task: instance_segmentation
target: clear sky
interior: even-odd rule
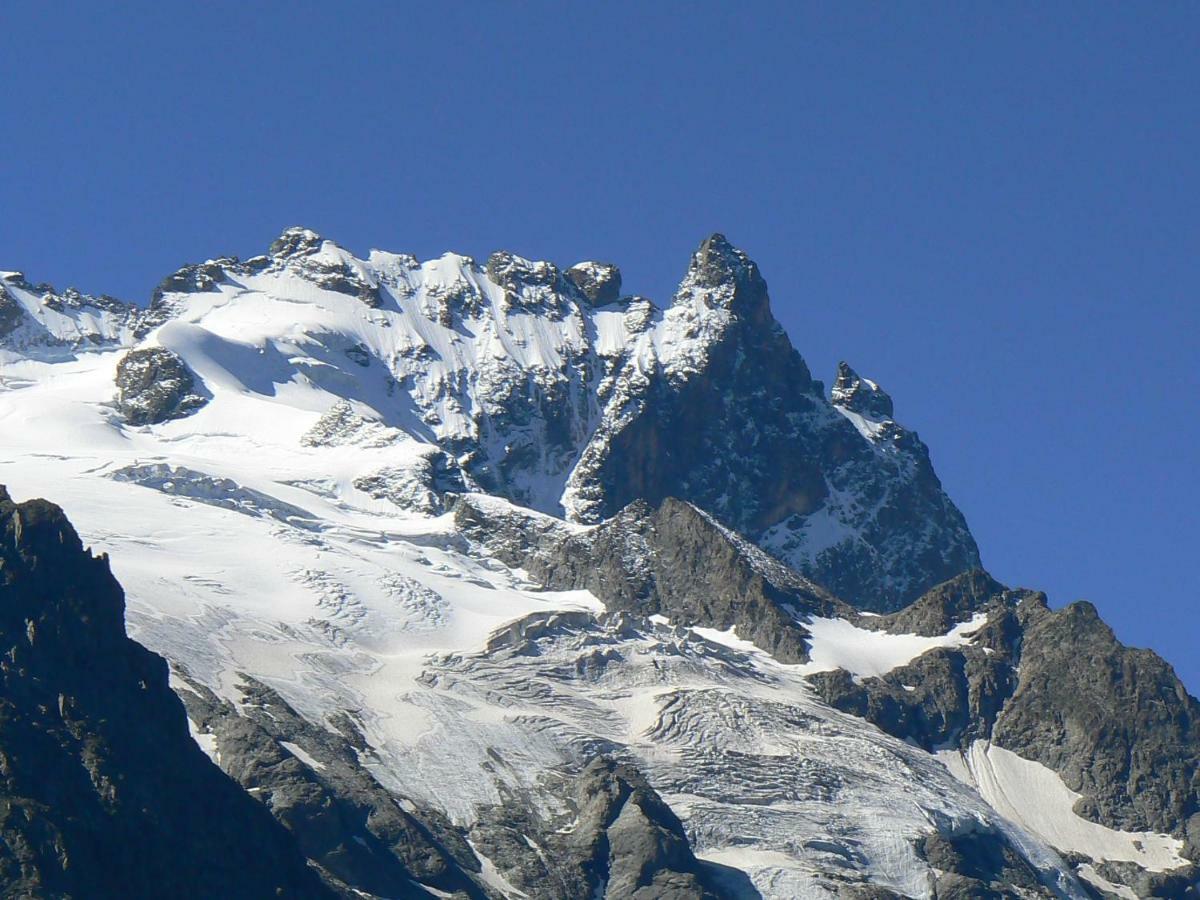
[[[1002,581],[1046,590],[1055,604],[1090,598],[1125,641],[1161,651],[1199,694],[1200,423],[1200,3],[463,3],[51,3],[8,0],[0,10],[0,268],[20,268],[32,279],[145,301],[160,278],[188,260],[260,253],[284,226],[303,223],[359,252],[377,247],[431,257],[450,249],[482,257],[498,247],[567,264],[589,257],[617,261],[629,290],[666,300],[700,238],[719,229],[756,258],[771,286],[774,310],[817,375],[829,381],[841,357],[893,393],[899,419],[921,432],[947,489],[965,511],[989,567]]]

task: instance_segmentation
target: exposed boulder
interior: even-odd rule
[[[567,279],[573,283],[593,306],[602,306],[614,303],[620,298],[622,281],[620,270],[616,265],[609,263],[587,261],[578,263],[564,272]]]
[[[193,373],[178,355],[161,346],[130,350],[122,357],[116,369],[117,408],[128,424],[135,425],[152,425],[187,416],[206,404],[207,400],[199,391]]]

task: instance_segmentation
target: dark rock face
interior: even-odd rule
[[[405,510],[437,515],[444,511],[447,495],[464,492],[466,488],[461,474],[452,458],[439,451],[415,458],[404,465],[390,466],[354,479],[353,486],[374,498],[386,500]]]
[[[170,293],[191,293],[216,291],[219,285],[225,278],[225,271],[219,262],[213,262],[186,265],[162,281],[153,292],[150,305],[152,309],[162,305],[164,295]]]
[[[0,340],[16,329],[20,324],[24,316],[23,310],[16,299],[0,284]]]
[[[530,560],[527,567],[532,577],[556,589],[589,589],[611,609],[634,612],[640,615],[661,614],[675,622],[724,629],[735,627],[739,636],[774,654],[782,662],[798,662],[807,660],[806,631],[797,618],[810,614],[851,613],[842,603],[723,528],[689,503],[667,498],[653,513],[645,504],[636,503],[591,533],[571,538],[547,556]]]
[[[1186,839],[1195,854],[1200,842],[1200,704],[1188,694],[1168,664],[1151,651],[1124,647],[1086,601],[1052,612],[1043,594],[1008,590],[982,572],[972,572],[939,586],[907,609],[887,617],[860,620],[860,625],[898,633],[943,634],[981,610],[989,618],[967,646],[935,649],[881,677],[855,681],[843,670],[809,676],[821,697],[838,709],[866,718],[887,732],[929,748],[951,745],[967,748],[974,740],[987,740],[1056,771],[1071,789],[1083,795],[1076,812],[1086,818],[1117,829],[1170,833]]]
[[[776,655],[783,662],[807,660],[806,631],[799,619],[810,614],[854,616],[852,609],[726,529],[689,503],[669,498],[653,511],[644,503],[636,503],[591,531],[578,535],[545,516],[497,517],[465,497],[453,508],[460,533],[483,544],[505,564],[523,566],[535,581],[552,590],[588,589],[612,611],[626,611],[642,616],[659,614],[681,624],[727,629],[734,626],[739,636]]]
[[[894,414],[892,398],[876,384],[862,377],[843,361],[838,364],[837,377],[831,392],[831,400],[834,404],[859,414],[881,420],[891,419]]]
[[[566,830],[554,827],[562,823],[542,822],[515,804],[487,811],[472,830],[472,838],[518,888],[537,900],[568,900],[579,897],[640,900],[714,900],[735,895],[720,883],[714,870],[695,859],[680,821],[636,768],[603,756],[594,758],[578,776],[559,787],[573,797],[574,823]]]
[[[1186,835],[1194,847],[1200,847],[1200,705],[1188,694],[1169,665],[1151,651],[1122,646],[1091,604],[1080,601],[1055,612],[1048,609],[1041,596],[1027,600],[1016,608],[1023,634],[1017,687],[995,724],[994,740],[1002,746],[1059,772],[1068,786],[1083,795],[1081,815],[1131,830],[1151,830]]]
[[[819,463],[820,439],[808,428],[780,428],[773,423],[799,418],[808,423],[826,405],[806,366],[770,315],[765,285],[754,263],[717,234],[700,245],[674,304],[682,307],[702,292],[705,304],[733,314],[726,332],[707,349],[708,355],[687,378],[660,373],[645,391],[630,398],[634,405],[619,418],[629,422],[614,434],[603,458],[593,463],[603,498],[597,514],[606,518],[639,498],[655,506],[671,496],[689,500],[753,537],[791,513],[805,514],[815,510],[828,491]]]
[[[310,870],[289,834],[260,806],[208,761],[189,735],[183,707],[168,685],[166,661],[125,637],[123,595],[104,558],[92,558],[58,508],[42,500],[15,505],[0,488],[0,761],[0,880],[6,896],[102,898],[155,897],[332,897]]]
[[[979,565],[978,550],[961,515],[943,491],[920,439],[889,419],[865,436],[839,408],[839,394],[831,405],[770,311],[767,287],[755,264],[720,235],[713,235],[696,252],[668,316],[687,334],[696,333],[697,347],[687,364],[652,372],[640,385],[616,393],[594,440],[584,452],[574,477],[578,496],[589,499],[586,516],[600,521],[640,498],[656,506],[669,496],[693,502],[855,606],[880,611],[898,609],[941,581]],[[844,533],[827,547],[806,535],[809,521],[821,520],[818,530]],[[877,388],[868,403],[860,389],[849,402],[882,411],[891,404]]]
[[[199,730],[213,735],[222,769],[268,808],[294,836],[303,852],[319,865],[331,883],[349,893],[360,892],[379,897],[429,897],[422,884],[463,899],[487,896],[476,880],[481,865],[461,835],[441,814],[388,793],[364,767],[359,756],[370,752],[351,718],[339,722],[342,733],[306,721],[270,687],[243,675],[241,711],[184,675],[188,687],[179,692]]]
[[[198,393],[195,378],[181,358],[165,348],[147,348],[128,351],[118,364],[116,374],[117,408],[130,425],[144,425],[157,424],[189,415],[208,401]]]
[[[572,283],[566,279],[557,267],[547,262],[530,262],[507,251],[497,251],[490,255],[485,267],[487,278],[505,290],[505,306],[509,309],[544,315],[552,319],[561,319],[568,309],[565,298],[571,291]]]
[[[620,298],[622,281],[619,268],[611,263],[593,262],[582,262],[573,266],[565,272],[565,276],[574,284],[593,306],[602,306],[614,303]]]
[[[1037,873],[1004,836],[997,831],[980,829],[966,832],[934,832],[920,841],[917,849],[920,856],[941,873],[935,882],[934,897],[938,900],[1020,900],[1027,897],[1053,897],[1057,894],[1042,884]]]
[[[977,569],[934,588],[910,607],[888,616],[860,618],[858,626],[897,634],[944,635],[977,613],[986,613],[988,619],[964,647],[934,649],[882,676],[855,680],[844,670],[817,673],[808,678],[825,701],[836,708],[866,718],[885,731],[928,749],[950,746],[966,748],[974,741],[992,739],[992,730],[1002,708],[1015,689],[1021,642],[1021,627],[1015,609],[1030,593],[1009,591],[984,572]]]

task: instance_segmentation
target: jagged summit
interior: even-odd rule
[[[831,402],[835,405],[859,414],[881,420],[893,418],[894,413],[892,398],[877,383],[862,377],[844,361],[838,363],[837,377],[831,391]]]
[[[698,284],[708,287],[714,287],[731,280],[745,286],[762,289],[766,287],[756,265],[745,252],[733,246],[723,234],[715,233],[702,241],[692,256],[689,269]]]
[[[299,226],[293,226],[285,229],[270,245],[268,251],[271,256],[280,257],[286,257],[310,255],[320,250],[326,240],[313,230]]]
[[[285,229],[266,255],[243,261],[227,256],[183,267],[159,284],[149,308],[93,311],[87,299],[50,309],[44,300],[5,281],[0,316],[12,334],[0,346],[16,350],[42,341],[76,354],[82,347],[131,351],[117,369],[116,408],[129,426],[162,427],[171,420],[214,429],[247,397],[294,411],[297,440],[331,410],[350,404],[338,427],[392,434],[395,445],[423,446],[421,466],[382,463],[354,474],[355,483],[380,485],[379,471],[438,471],[438,480],[497,495],[545,513],[588,524],[606,518],[639,498],[657,504],[670,495],[691,501],[852,603],[875,609],[897,608],[937,582],[979,564],[976,550],[961,516],[944,495],[915,436],[855,409],[885,410],[886,396],[846,373],[829,402],[771,312],[767,285],[751,258],[719,233],[706,238],[693,253],[673,301],[661,309],[642,297],[621,298],[621,271],[610,263],[583,262],[566,269],[499,250],[482,263],[454,253],[421,263],[412,256],[374,251],[362,259],[306,227]],[[360,440],[338,431],[342,444]]]

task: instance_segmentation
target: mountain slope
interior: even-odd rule
[[[58,508],[39,500],[16,505],[0,487],[0,806],[0,879],[6,896],[107,897],[153,896],[198,897],[332,897],[305,862],[290,836],[256,803],[213,766],[190,737],[182,705],[169,688],[165,661],[125,637],[123,596],[104,559],[88,554]]]
[[[978,570],[978,551],[915,435],[898,424],[887,393],[843,363],[828,400],[771,316],[764,282],[752,262],[717,235],[701,244],[670,307],[623,295],[615,266],[588,262],[565,270],[498,252],[483,265],[453,254],[427,263],[378,251],[361,260],[309,231],[289,229],[264,257],[214,260],[172,274],[115,332],[78,318],[97,337],[0,345],[0,424],[7,442],[0,473],[23,496],[54,495],[93,545],[108,551],[127,594],[130,633],[170,661],[196,740],[223,770],[285,825],[334,890],[388,896],[430,890],[466,896],[564,898],[585,894],[742,897],[1189,896],[1195,877],[1195,703],[1156,656],[1125,649],[1085,607],[1053,612],[1033,592],[1010,591]],[[54,292],[24,291],[22,328],[51,321]]]

